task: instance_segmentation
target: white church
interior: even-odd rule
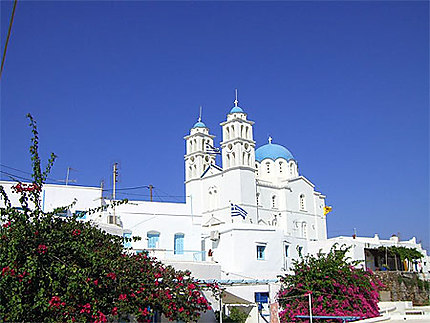
[[[249,312],[248,322],[259,322],[264,315],[268,315],[268,305],[275,301],[275,295],[279,288],[278,276],[288,273],[293,260],[298,259],[299,254],[316,253],[322,248],[327,251],[336,241],[353,247],[350,256],[354,259],[362,260],[362,267],[374,267],[365,250],[381,246],[400,245],[418,249],[424,256],[420,270],[427,276],[430,268],[427,254],[414,239],[404,242],[395,239],[381,240],[376,236],[372,238],[342,237],[327,239],[326,216],[329,209],[325,203],[325,196],[316,190],[312,182],[300,174],[297,161],[288,149],[268,138],[268,142],[256,148],[256,143],[253,138],[253,122],[239,105],[236,97],[234,104],[221,124],[222,130],[222,140],[218,149],[209,128],[199,118],[185,138],[186,152],[184,157],[185,173],[186,203],[133,201],[98,214],[83,216],[82,221],[92,221],[106,231],[127,237],[140,236],[142,240],[125,244],[137,253],[145,251],[178,269],[190,269],[196,278],[219,281],[226,289],[226,295],[223,301],[226,306],[240,306]],[[68,211],[69,215],[112,202],[104,197],[102,188],[46,184],[43,189],[41,205],[44,211],[50,211],[60,205],[69,205],[76,197],[77,203]],[[12,198],[12,202],[18,206],[17,196],[9,192],[13,182],[0,181]],[[221,154],[222,165],[216,165],[216,154]],[[219,304],[213,304],[216,309]]]

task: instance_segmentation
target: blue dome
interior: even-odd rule
[[[205,124],[203,122],[199,121],[195,123],[193,127],[194,128],[207,128]]]
[[[259,162],[267,158],[274,160],[278,158],[283,158],[287,160],[295,159],[289,150],[282,146],[277,144],[268,143],[268,144],[262,146],[255,150],[255,159]]]
[[[230,110],[230,114],[233,113],[244,113],[244,111],[239,106],[235,106]]]

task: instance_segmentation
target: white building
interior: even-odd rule
[[[147,251],[164,262],[180,269],[190,269],[197,278],[218,280],[225,283],[230,296],[234,301],[250,308],[250,318],[255,321],[258,316],[255,306],[256,300],[266,303],[273,299],[279,287],[276,283],[277,276],[288,273],[293,259],[297,259],[302,254],[328,251],[334,243],[351,245],[350,257],[364,261],[362,265],[373,269],[372,260],[368,254],[368,249],[391,245],[402,245],[422,251],[425,256],[424,272],[429,273],[428,255],[415,240],[400,243],[397,239],[383,240],[376,238],[340,237],[327,239],[325,208],[325,196],[315,190],[315,184],[300,174],[297,161],[288,149],[276,143],[269,137],[268,142],[256,149],[256,143],[253,139],[253,123],[239,106],[237,97],[226,119],[222,124],[222,139],[219,149],[215,148],[214,137],[200,118],[185,137],[186,153],[184,157],[186,198],[186,203],[174,203],[134,201],[82,219],[93,222],[107,231],[129,237],[140,236],[142,240],[126,244],[136,252]],[[57,185],[46,184],[42,192],[42,206],[44,211],[51,211],[54,207],[68,205],[76,199],[76,204],[69,210],[69,214],[108,204],[109,200],[103,197],[101,188]],[[19,206],[18,200],[11,193],[12,182],[2,181],[2,185],[12,198],[13,205]],[[216,166],[215,153],[218,149],[223,163]]]

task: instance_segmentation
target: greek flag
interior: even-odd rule
[[[220,154],[220,149],[212,146],[210,144],[206,143],[206,152],[209,154]]]
[[[243,219],[245,219],[247,212],[243,209],[237,205],[232,203],[231,204],[231,216],[242,216]]]

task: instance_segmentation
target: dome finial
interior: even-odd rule
[[[200,107],[198,122],[201,122],[202,108],[201,104]]]
[[[269,144],[271,144],[273,139],[269,134],[268,140]]]
[[[236,88],[235,90],[235,102],[234,100],[235,107],[238,107],[238,101],[239,103],[238,98],[238,92]]]

